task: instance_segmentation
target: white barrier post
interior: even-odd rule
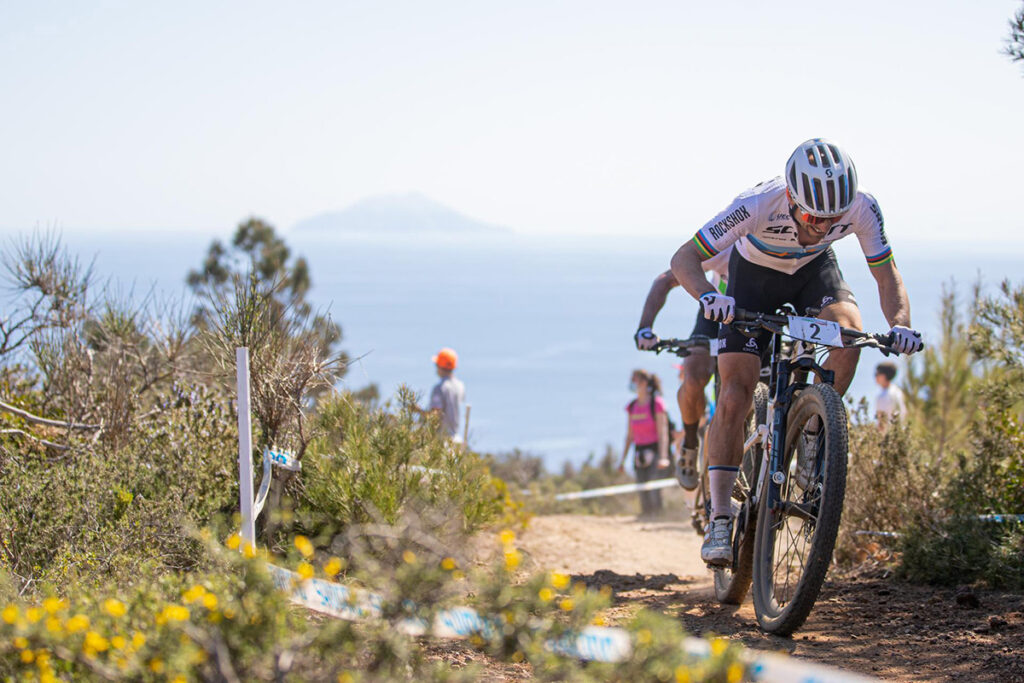
[[[247,347],[236,348],[237,403],[239,442],[239,478],[241,521],[240,534],[243,540],[255,548],[255,525],[251,429],[249,357]]]

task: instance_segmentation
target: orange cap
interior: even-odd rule
[[[435,364],[442,369],[453,370],[456,368],[458,357],[455,351],[449,348],[442,348],[432,359]]]

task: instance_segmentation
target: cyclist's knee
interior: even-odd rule
[[[755,382],[751,383],[738,379],[723,383],[716,410],[721,411],[727,415],[745,415],[753,399],[754,388],[756,384],[756,377]]]
[[[709,381],[713,372],[714,360],[711,356],[703,355],[705,356],[692,356],[687,359],[684,365],[684,383],[688,385],[693,385],[694,389],[702,391]]]

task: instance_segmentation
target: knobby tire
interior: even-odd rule
[[[762,495],[758,505],[758,521],[754,543],[753,592],[754,605],[759,624],[764,631],[778,635],[789,635],[803,624],[813,607],[824,581],[832,556],[838,532],[845,493],[848,445],[847,416],[841,398],[830,384],[815,384],[800,391],[788,413],[782,465],[785,481],[780,485],[768,481],[763,489],[774,488],[777,500],[799,503],[806,509],[816,509],[816,518],[813,522],[796,515],[790,516],[768,510],[769,495]],[[818,462],[814,471],[813,482],[805,492],[797,485],[793,463],[804,426],[816,415],[824,422],[824,447],[815,441]],[[782,562],[775,556],[782,544],[800,544],[802,539],[806,552],[794,574],[792,562]],[[780,590],[779,582],[783,577],[787,583]],[[794,519],[798,530],[793,533]]]

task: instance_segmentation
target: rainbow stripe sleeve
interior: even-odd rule
[[[720,250],[716,249],[700,230],[693,236],[693,241],[702,255],[707,259],[712,257],[718,254]]]
[[[865,257],[870,268],[875,268],[891,262],[893,261],[893,256],[891,247],[887,247],[877,255]]]

